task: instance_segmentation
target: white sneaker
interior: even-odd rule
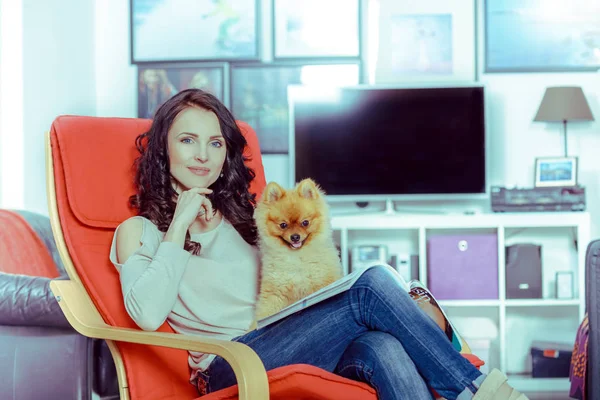
[[[507,383],[508,378],[503,373],[497,369],[493,369],[484,380],[472,400],[529,400],[526,396],[513,388]]]

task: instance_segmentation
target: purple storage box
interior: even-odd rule
[[[476,234],[462,235],[447,235],[431,236],[428,240],[428,286],[433,295],[438,299],[498,299],[499,295],[498,280],[498,243],[496,234]]]

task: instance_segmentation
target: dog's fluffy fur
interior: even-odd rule
[[[340,278],[343,273],[338,253],[333,240],[325,194],[312,179],[305,179],[296,185],[294,189],[286,190],[276,183],[269,183],[257,205],[254,215],[258,231],[259,244],[262,260],[261,281],[256,316],[258,320],[271,315]]]

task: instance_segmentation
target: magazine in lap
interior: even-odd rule
[[[344,276],[331,284],[284,308],[278,312],[268,317],[262,319],[257,322],[257,329],[262,328],[290,315],[334,296],[347,290],[359,279],[361,275],[369,269],[376,266],[384,267],[390,270],[398,279],[400,285],[408,292],[409,286],[401,276],[389,265],[378,263],[374,263]]]

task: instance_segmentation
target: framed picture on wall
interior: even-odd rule
[[[287,86],[296,84],[338,86],[355,85],[360,83],[360,62],[317,64],[281,63],[262,64],[232,65],[230,72],[231,76],[231,109],[236,119],[244,121],[251,125],[255,130],[259,139],[262,154],[287,154],[289,149],[289,128]]]
[[[429,0],[421,2],[409,2],[393,1],[369,2],[368,20],[376,22],[369,25],[367,36],[370,51],[367,57],[368,83],[394,83],[428,81],[476,81],[476,15],[475,0]]]
[[[484,5],[485,25],[485,72],[543,72],[566,71],[591,71],[600,70],[600,1],[576,0],[569,2],[557,0],[486,0]]]
[[[578,161],[578,157],[539,157],[535,159],[535,187],[577,186]]]
[[[165,64],[146,64],[138,66],[138,88],[137,92],[138,102],[138,118],[153,118],[155,112],[165,101],[180,91],[189,88],[197,88],[205,90],[213,94],[226,105],[229,106],[229,99],[228,82],[229,76],[227,63],[200,63],[184,64],[169,63]]]
[[[361,34],[360,11],[360,0],[273,0],[273,18],[274,22],[273,39],[274,59],[310,58],[337,58],[341,57],[356,58],[360,57],[360,38]]]
[[[259,60],[259,0],[130,0],[130,17],[131,59],[132,63],[181,61],[232,60]]]

